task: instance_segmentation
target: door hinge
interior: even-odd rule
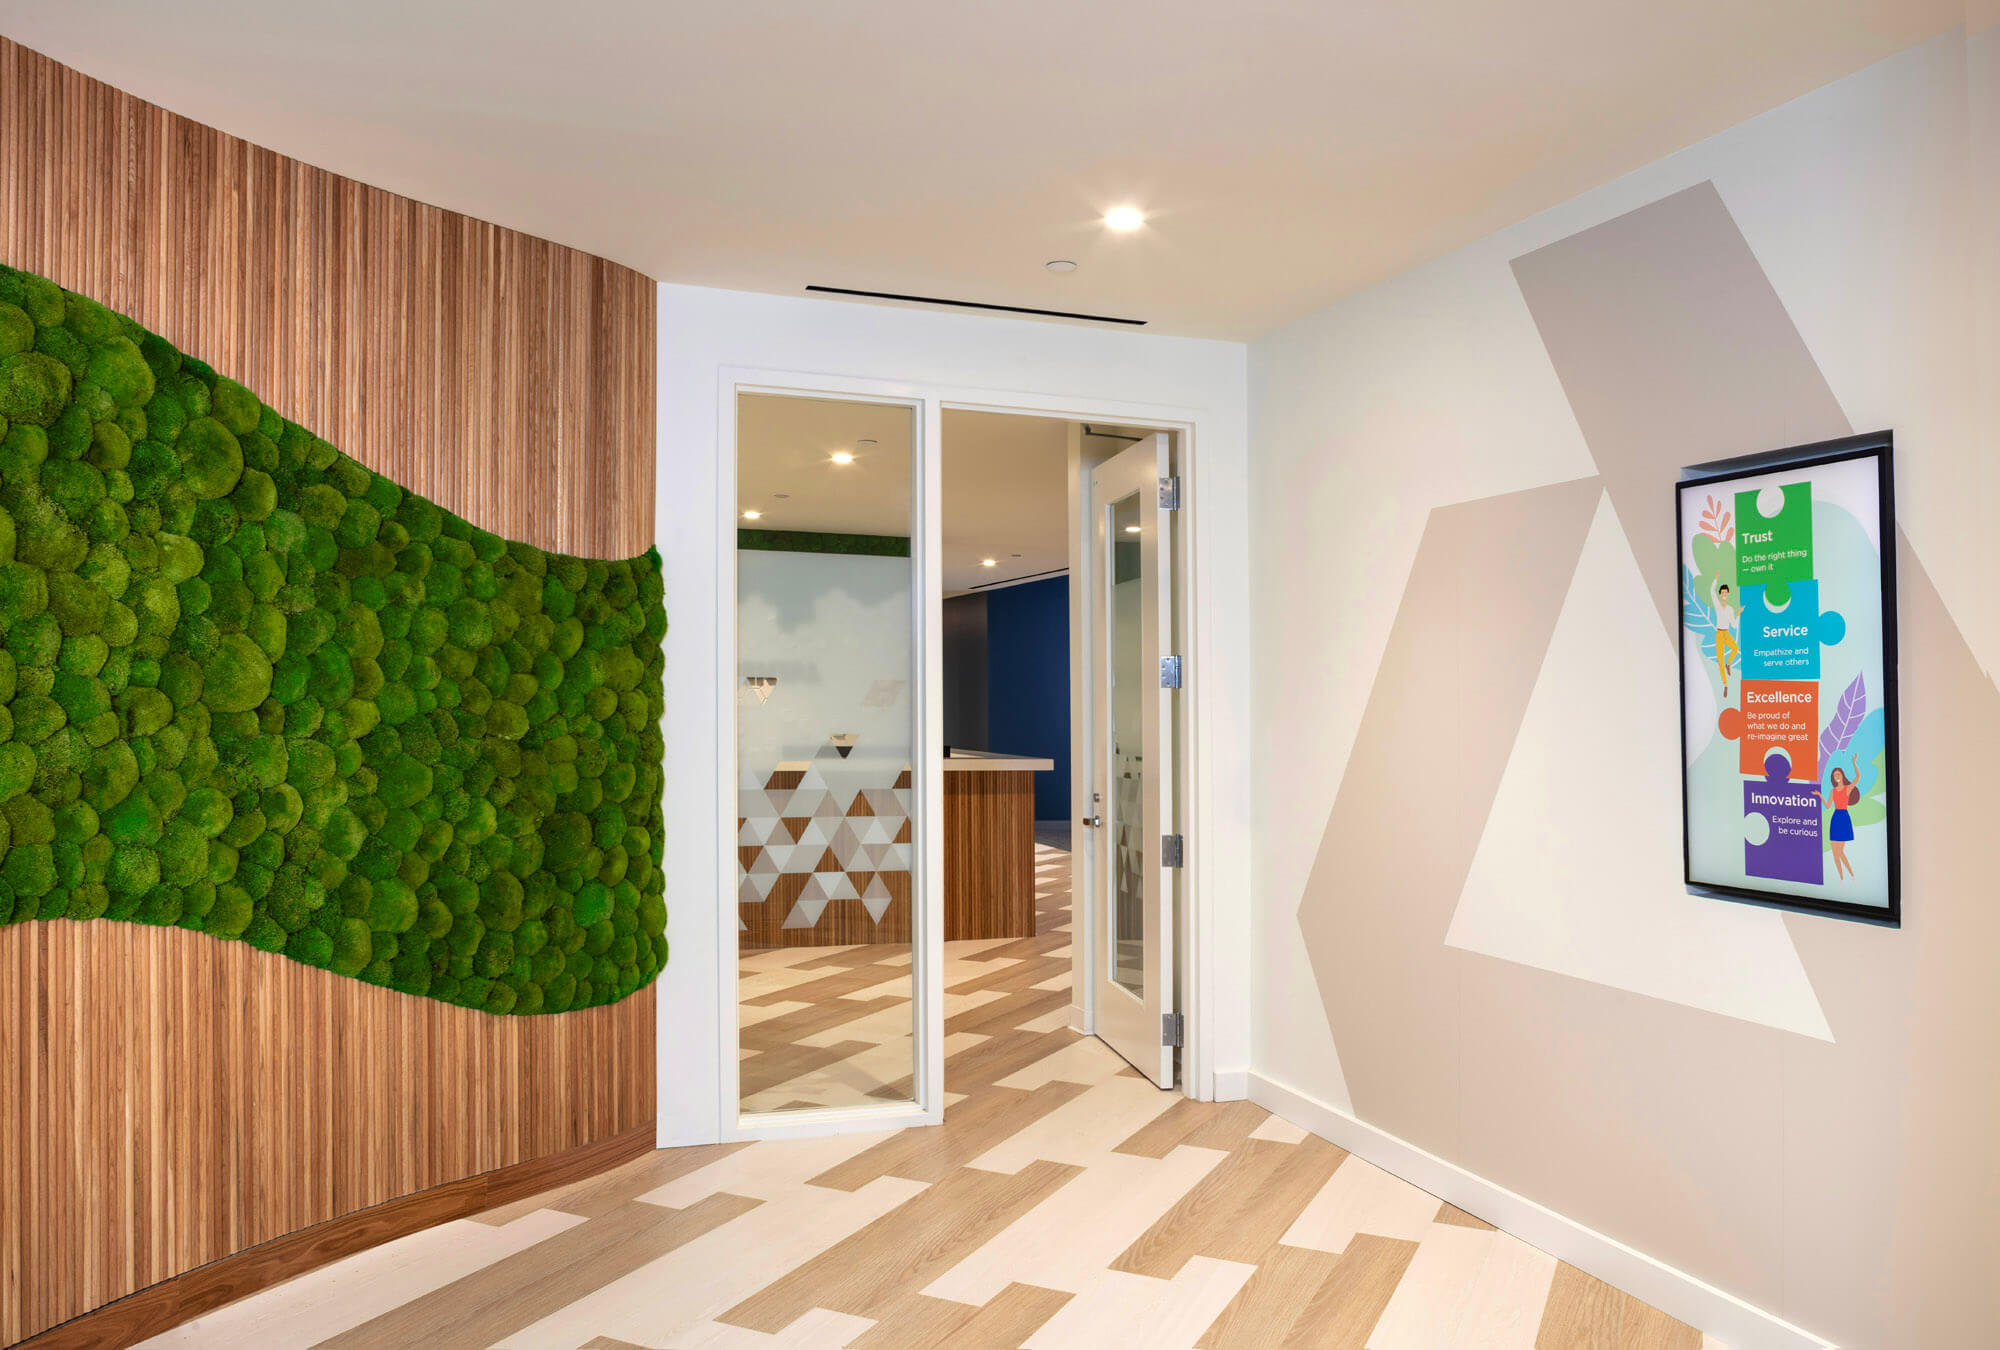
[[[1162,835],[1161,843],[1162,867],[1179,868],[1183,866],[1184,846],[1183,836],[1179,834]]]
[[[1160,688],[1178,690],[1182,687],[1182,658],[1177,655],[1160,657]]]
[[[1162,1014],[1162,1043],[1165,1048],[1182,1048],[1184,1043],[1184,1018],[1182,1014],[1176,1012]]]
[[[1160,510],[1173,511],[1180,509],[1181,481],[1177,475],[1158,479],[1159,489],[1158,506]]]

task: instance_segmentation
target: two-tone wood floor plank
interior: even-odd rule
[[[173,1344],[218,1350],[316,1342],[358,1350],[416,1345],[534,1350],[1014,1350],[1093,1350],[1128,1345],[1163,1350],[1435,1350],[1474,1345],[1532,1350],[1722,1350],[1690,1328],[1249,1102],[1201,1103],[1158,1091],[1102,1044],[1067,1029],[1067,869],[1044,860],[1036,938],[954,945],[948,955],[947,1103],[943,1127],[663,1151],[471,1221],[402,1240],[391,1264],[370,1253],[228,1310]],[[819,1075],[899,1053],[905,1018],[885,1001],[909,969],[892,949],[779,949],[744,976],[764,1017],[745,1021],[743,1063],[823,1067],[772,1082],[769,1093],[824,1087]],[[875,1089],[908,1092],[907,1077]]]

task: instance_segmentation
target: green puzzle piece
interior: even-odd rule
[[[1789,581],[1811,579],[1814,574],[1811,483],[1807,480],[1772,489],[1740,491],[1735,494],[1737,522],[1737,579],[1740,586],[1764,585],[1770,603],[1781,608],[1789,599]],[[1782,493],[1782,508],[1772,515],[1764,514],[1759,499],[1772,492]]]

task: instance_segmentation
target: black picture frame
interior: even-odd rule
[[[1683,528],[1682,504],[1687,490],[1785,470],[1805,469],[1871,457],[1877,462],[1882,640],[1887,906],[1865,905],[1696,880],[1692,873],[1691,823],[1688,808],[1687,664],[1683,656],[1684,624],[1677,616],[1675,627],[1683,850],[1683,880],[1688,893],[1735,902],[1853,920],[1890,928],[1901,928],[1900,773],[1897,592],[1893,433],[1886,430],[1687,466],[1674,485],[1675,592],[1679,595]]]

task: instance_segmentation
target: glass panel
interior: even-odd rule
[[[913,787],[914,575],[911,556],[914,412],[905,406],[745,394],[738,400],[738,730],[739,1106],[744,1113],[909,1101],[913,1093],[912,937],[915,813]]]
[[[1113,905],[1108,949],[1113,981],[1140,996],[1144,994],[1145,895],[1143,877],[1144,702],[1141,592],[1140,497],[1135,493],[1111,505],[1112,595],[1109,608],[1110,730],[1112,750],[1109,838],[1114,841],[1111,859]]]

